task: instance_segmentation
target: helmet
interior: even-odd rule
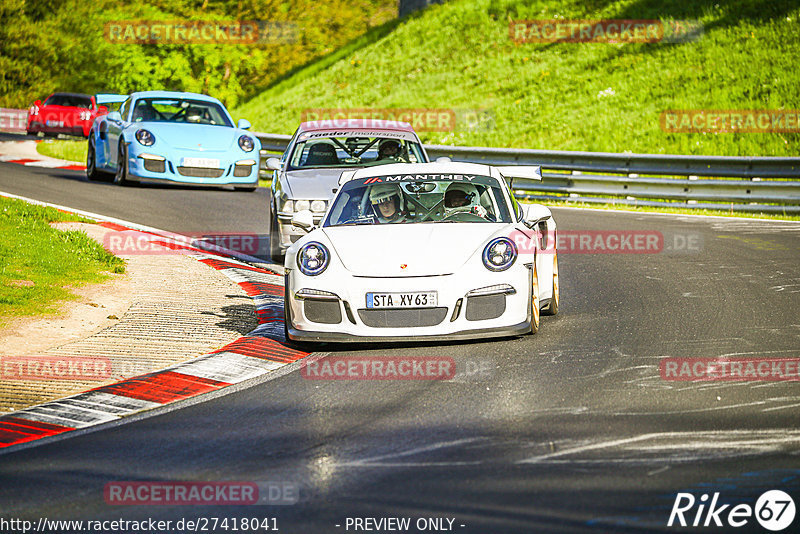
[[[476,186],[472,184],[455,182],[450,184],[447,189],[444,196],[444,206],[446,210],[460,209],[464,211],[475,206],[480,206],[480,194]]]
[[[393,139],[383,139],[379,144],[378,152],[379,158],[386,157],[399,157],[400,153],[400,144],[397,140]],[[386,154],[386,150],[390,148],[394,148],[394,154],[390,155]]]
[[[376,214],[381,221],[386,221],[387,219],[382,216],[380,211],[377,207],[377,205],[397,198],[396,205],[398,215],[404,208],[404,203],[403,198],[397,186],[392,184],[379,184],[371,187],[369,197],[371,203]]]

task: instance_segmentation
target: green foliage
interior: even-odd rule
[[[83,92],[129,92],[153,89],[181,90],[211,94],[231,106],[256,94],[285,73],[332,51],[372,28],[396,17],[396,3],[392,0],[367,1],[323,0],[155,0],[133,3],[121,3],[114,0],[97,0],[90,2],[79,0],[3,0],[0,6],[0,107],[24,107],[56,90]],[[276,40],[250,44],[122,44],[111,42],[104,33],[106,23],[137,20],[153,21],[234,20],[291,23],[296,27],[295,40]],[[319,20],[335,22],[320,25]]]
[[[658,119],[662,111],[703,109],[720,110],[800,109],[800,76],[796,64],[800,51],[800,5],[790,0],[694,0],[454,0],[425,10],[400,22],[390,34],[367,33],[358,46],[345,49],[322,70],[313,65],[294,74],[233,111],[251,120],[255,130],[292,134],[305,108],[438,108],[487,110],[493,118],[485,127],[455,129],[451,132],[421,134],[426,142],[461,145],[617,152],[767,156],[800,155],[800,133],[669,133],[662,130]],[[509,21],[528,19],[622,19],[701,20],[705,31],[699,39],[680,43],[516,43],[509,38]]]

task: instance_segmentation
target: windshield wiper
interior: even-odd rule
[[[375,224],[374,219],[365,218],[365,219],[352,220],[352,221],[344,223],[333,225],[336,226],[349,226],[364,225],[368,224],[370,225]]]

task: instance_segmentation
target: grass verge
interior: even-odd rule
[[[88,145],[86,140],[45,140],[36,144],[37,152],[45,156],[69,161],[82,164],[86,162]]]
[[[91,222],[80,217],[67,214],[51,208],[29,204],[21,200],[0,197],[0,267],[0,326],[12,317],[50,314],[58,311],[58,301],[76,298],[70,289],[77,286],[105,281],[113,273],[123,273],[125,269],[124,261],[108,252],[83,232],[73,231],[61,232],[50,227],[49,222],[72,221]]]
[[[305,108],[357,108],[448,109],[456,112],[456,127],[450,132],[420,132],[425,143],[580,151],[747,156],[798,156],[800,133],[672,133],[661,128],[660,115],[665,110],[795,110],[800,108],[800,80],[795,59],[800,56],[800,6],[796,1],[782,0],[681,1],[677,0],[459,0],[429,7],[389,28],[391,32],[371,32],[333,55],[297,71],[233,111],[235,115],[248,117],[255,130],[290,134],[296,127]],[[520,43],[509,37],[509,21],[551,20],[658,19],[668,25],[675,21],[692,21],[702,26],[701,34],[680,42],[554,43]],[[461,110],[467,118],[459,124]]]

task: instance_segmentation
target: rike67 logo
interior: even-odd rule
[[[793,523],[796,512],[795,504],[791,496],[780,490],[771,490],[762,494],[757,500],[754,507],[744,503],[733,506],[729,504],[718,504],[720,494],[716,491],[711,498],[706,494],[701,495],[698,500],[692,493],[678,493],[672,507],[667,526],[718,527],[729,527],[738,528],[749,524],[753,518],[765,529],[776,532],[785,530]]]

